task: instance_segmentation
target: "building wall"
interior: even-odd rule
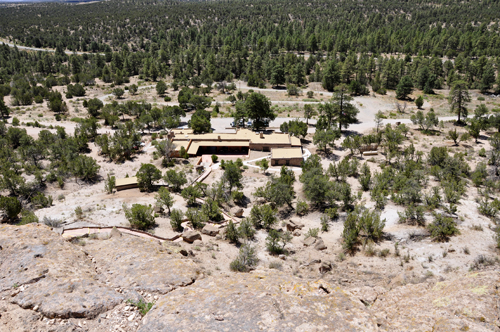
[[[274,166],[280,166],[284,165],[289,166],[301,166],[303,159],[304,158],[289,158],[291,159],[285,158],[274,158],[276,159],[271,159],[271,165]]]
[[[116,186],[116,190],[119,191],[129,189],[138,188],[138,184],[130,184],[128,185]]]
[[[269,151],[273,148],[287,148],[292,146],[289,144],[275,144],[255,143],[250,143],[250,144],[249,148],[252,150],[265,151]]]

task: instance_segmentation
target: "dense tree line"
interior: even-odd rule
[[[134,0],[126,2],[110,1],[89,4],[84,7],[61,4],[37,4],[25,6],[3,8],[0,12],[0,30],[4,36],[11,36],[17,41],[30,46],[60,48],[75,51],[106,52],[128,48],[134,51],[162,51],[165,58],[173,58],[182,50],[191,50],[195,46],[205,50],[214,49],[218,53],[238,52],[249,49],[255,52],[266,51],[276,55],[282,49],[289,51],[315,51],[390,53],[395,52],[417,54],[421,52],[430,54],[454,56],[458,52],[465,52],[469,55],[499,55],[498,16],[500,5],[495,1],[465,2],[450,0],[440,0],[429,3],[418,1],[349,1],[335,4],[322,0],[305,3],[301,1],[260,0],[249,4],[243,1],[195,2]]]

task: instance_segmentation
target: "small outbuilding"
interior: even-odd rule
[[[271,152],[271,166],[280,166],[284,165],[289,166],[301,166],[303,160],[302,149],[301,147],[291,147],[289,148],[273,148]]]
[[[138,182],[137,177],[131,177],[127,178],[117,179],[115,184],[116,186],[116,190],[119,191],[129,189],[138,188]]]

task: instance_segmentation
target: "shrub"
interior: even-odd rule
[[[238,204],[239,204],[243,203],[244,197],[245,197],[243,192],[239,191],[233,191],[231,195],[234,202]]]
[[[75,207],[75,214],[78,219],[82,219],[83,217],[83,211],[81,207],[79,205],[76,209]]]
[[[237,243],[239,239],[239,236],[238,231],[235,226],[231,219],[226,228],[226,237],[230,242]]]
[[[255,235],[256,231],[252,224],[249,220],[245,218],[241,222],[239,227],[238,228],[238,235],[246,239],[253,239]]]
[[[344,250],[352,254],[356,251],[360,236],[363,236],[366,244],[368,241],[377,242],[382,238],[383,230],[385,226],[385,219],[380,220],[380,213],[375,211],[369,211],[368,209],[356,208],[353,212],[349,213],[345,222],[344,223],[344,229],[342,234]]]
[[[317,238],[319,233],[319,228],[312,228],[312,229],[310,228],[307,233],[306,232],[305,238],[312,237]]]
[[[390,249],[386,248],[382,250],[379,252],[379,256],[381,257],[385,257],[384,258],[390,255]]]
[[[207,213],[201,209],[195,208],[189,208],[186,213],[186,217],[191,223],[194,229],[200,229],[204,227],[207,221],[208,222],[209,221],[209,217]]]
[[[328,232],[329,228],[329,219],[326,215],[322,215],[320,219],[321,227],[321,231],[324,232]]]
[[[130,300],[127,300],[128,303],[138,308],[141,315],[144,316],[146,315],[153,306],[153,303],[151,302],[147,303],[141,299],[137,302],[133,302],[135,301],[128,299]]]
[[[21,215],[21,221],[17,224],[19,225],[23,225],[31,223],[39,222],[39,220],[37,216],[31,211],[27,210],[22,210]]]
[[[52,196],[49,195],[48,197],[43,193],[38,193],[38,194],[32,197],[31,200],[31,201],[35,207],[40,208],[45,208],[51,206],[52,206],[53,201]]]
[[[139,204],[133,204],[131,209],[124,207],[125,215],[127,219],[131,225],[131,227],[136,228],[141,230],[145,230],[151,228],[155,223],[155,218],[153,209],[150,204],[149,206]]]
[[[281,270],[283,265],[282,262],[278,261],[273,261],[269,263],[269,269],[272,269]],[[310,92],[312,92],[311,90]]]
[[[202,197],[202,193],[200,189],[197,185],[192,185],[183,189],[181,193],[182,197],[186,200],[187,204],[191,206],[195,204],[197,199],[201,197]]]
[[[116,180],[115,176],[111,176],[110,174],[107,174],[107,177],[105,181],[105,190],[108,194],[112,194],[116,186]]]
[[[377,243],[382,237],[383,231],[385,225],[385,219],[381,220],[380,217],[380,213],[375,211],[370,212],[370,211],[366,209],[360,214],[358,214],[358,222],[360,234],[364,235],[367,239]]]
[[[174,231],[181,231],[183,230],[182,225],[183,213],[181,210],[177,209],[172,209],[170,213],[170,223]]]
[[[15,127],[20,125],[20,122],[18,118],[17,117],[13,117],[12,122],[12,126],[14,126]]]
[[[308,213],[309,207],[307,203],[305,201],[299,200],[296,205],[296,211],[297,215],[302,216],[306,215]]]
[[[455,221],[450,217],[446,217],[441,214],[434,214],[434,222],[428,225],[428,229],[433,240],[440,242],[444,242],[449,240],[449,236],[450,237],[461,233],[456,226]]]
[[[474,261],[471,267],[471,270],[478,270],[482,268],[483,267],[495,265],[496,261],[494,258],[485,256],[486,255],[478,255],[474,260]]]
[[[257,257],[256,248],[248,244],[243,244],[240,248],[238,257],[230,263],[230,270],[237,272],[247,272],[254,268],[257,264],[259,260]]]
[[[42,221],[44,224],[50,227],[55,228],[59,228],[63,222],[59,219],[49,217],[44,217]]]
[[[338,218],[339,217],[338,210],[336,207],[331,207],[333,208],[329,208],[325,209],[325,213],[327,217],[331,220],[334,220]]]
[[[291,232],[280,232],[274,229],[270,229],[270,230],[266,239],[266,247],[270,254],[278,255],[283,253],[285,248],[286,244],[290,242],[292,238]]]
[[[424,207],[420,205],[414,206],[416,205],[410,204],[402,213],[398,212],[399,218],[399,223],[405,223],[411,225],[425,226],[424,211]]]
[[[3,210],[5,214],[9,220],[13,220],[17,218],[22,209],[22,207],[20,202],[17,198],[13,197],[6,197],[0,196],[0,210]]]
[[[218,156],[216,155],[212,155],[211,157],[212,163],[215,163],[213,164],[217,163],[218,159]]]
[[[365,162],[361,168],[361,173],[359,177],[359,181],[363,191],[367,191],[370,189],[371,179],[371,174],[370,169],[366,162]]]
[[[276,213],[278,212],[269,205],[264,205],[260,206],[254,205],[250,212],[250,219],[256,228],[263,228],[268,229],[272,227],[277,221]]]

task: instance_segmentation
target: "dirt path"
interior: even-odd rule
[[[4,39],[0,39],[0,42],[10,47],[16,47],[21,50],[35,51],[48,52],[55,52],[55,49],[43,48],[38,48],[22,46],[8,42]],[[94,54],[96,53],[88,52],[80,52],[64,51],[65,54],[70,55],[75,54],[79,55],[88,54]],[[104,55],[104,53],[100,53],[100,55]]]

